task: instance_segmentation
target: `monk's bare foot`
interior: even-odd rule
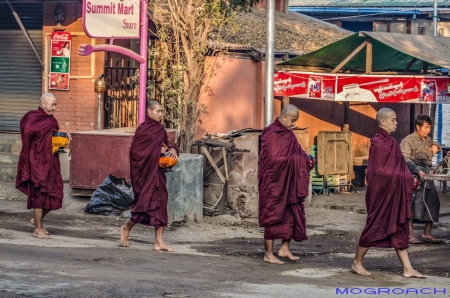
[[[121,243],[123,247],[129,247],[129,243],[128,241],[129,235],[129,231],[124,224],[120,229],[121,233]]]
[[[284,262],[275,257],[273,254],[267,255],[269,254],[265,254],[264,258],[264,262],[270,263],[273,264],[284,264]]]
[[[43,226],[42,228],[43,232],[48,235],[49,233]],[[34,227],[35,225],[34,219],[33,217],[30,221],[30,222]]]
[[[296,261],[300,259],[300,257],[296,256],[293,255],[290,250],[286,250],[280,249],[277,254],[278,256],[283,258],[287,258],[293,261]]]
[[[421,274],[415,270],[411,269],[412,270],[404,271],[403,276],[407,278],[422,278],[422,279],[426,278],[426,276]]]
[[[38,230],[36,228],[33,234],[34,237],[41,239],[52,239],[52,237],[51,237],[46,234],[41,230]]]
[[[362,265],[354,264],[352,264],[351,269],[356,273],[360,275],[366,276],[370,276],[372,274],[366,270]]]
[[[155,242],[154,249],[154,250],[158,251],[162,251],[175,252],[176,250],[168,246],[163,242],[164,243],[156,244]]]

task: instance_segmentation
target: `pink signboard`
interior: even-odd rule
[[[340,101],[375,102],[404,103],[441,103],[450,104],[450,78],[441,76],[387,76],[365,75],[334,75],[292,72],[276,72],[274,80],[274,96],[283,96]]]
[[[134,39],[140,38],[140,0],[83,0],[82,16],[84,31],[89,37],[96,38]]]
[[[51,36],[51,46],[50,53],[51,51],[50,64],[49,89],[58,90],[69,90],[70,68],[71,40],[72,41],[71,33],[62,31],[54,31]]]

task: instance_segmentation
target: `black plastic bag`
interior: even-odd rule
[[[130,208],[134,202],[134,195],[132,187],[122,178],[118,178],[110,174],[97,188],[93,194],[90,201],[85,208],[85,212],[93,214],[108,215],[120,215],[125,210]]]

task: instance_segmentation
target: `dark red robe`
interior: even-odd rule
[[[366,203],[368,214],[365,227],[360,238],[359,245],[362,247],[388,247],[404,249],[408,247],[409,232],[408,227],[408,222],[412,215],[410,204],[412,196],[414,184],[414,179],[409,170],[399,146],[393,137],[382,128],[378,128],[376,134],[371,139],[371,145],[369,151],[369,156],[366,176],[367,180]]]
[[[309,180],[309,173],[311,169],[310,161],[308,155],[301,147],[293,132],[283,127],[278,119],[263,130],[261,137],[261,146],[259,166],[259,225],[266,228],[264,238],[272,240],[279,239],[292,239],[296,241],[307,240],[304,207],[303,202],[308,194]]]
[[[137,127],[130,149],[130,165],[131,183],[134,191],[135,201],[131,211],[131,220],[136,223],[152,226],[156,228],[166,226],[168,221],[167,209],[168,195],[166,184],[165,170],[159,167],[159,159],[163,142],[168,145],[167,133],[163,125],[146,116],[146,120]],[[178,149],[173,146],[168,147]]]
[[[20,129],[22,142],[22,146],[17,169],[16,184],[16,188],[28,196],[27,208],[30,209],[34,208],[51,210],[55,210],[62,207],[63,191],[63,183],[60,171],[60,162],[57,154],[52,155],[52,132],[59,129],[58,123],[53,115],[49,115],[40,107],[36,110],[28,111],[20,121]]]

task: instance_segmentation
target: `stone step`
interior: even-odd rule
[[[19,155],[18,153],[14,153],[0,152],[0,164],[17,164],[19,159]]]
[[[17,170],[17,165],[15,164],[10,164],[0,163],[0,181],[7,182],[15,182]]]
[[[8,142],[4,142],[0,141],[0,152],[15,153],[19,154],[22,146],[21,143]]]
[[[0,133],[0,142],[5,142],[20,143],[21,145],[21,135],[18,133],[15,134],[11,133]]]

